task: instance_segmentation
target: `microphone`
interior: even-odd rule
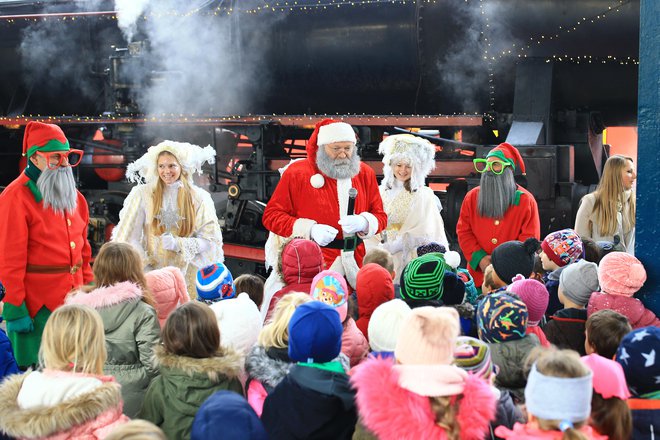
[[[354,251],[358,243],[357,237],[354,233],[350,235],[344,235],[344,242],[343,251]],[[347,215],[354,215],[355,207],[355,200],[357,196],[358,192],[356,188],[350,188],[348,192],[349,199],[348,200]]]
[[[355,207],[355,202],[358,192],[356,188],[350,188],[348,192],[349,199],[348,202],[347,215],[354,215]]]

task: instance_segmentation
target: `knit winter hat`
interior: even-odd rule
[[[29,158],[37,151],[45,152],[64,151],[70,150],[70,146],[68,141],[61,128],[54,124],[48,124],[35,121],[31,121],[26,125],[23,140],[23,155]]]
[[[559,286],[564,296],[572,302],[581,306],[587,305],[593,292],[597,292],[599,288],[598,275],[598,268],[597,264],[585,260],[581,260],[569,265],[560,272]]]
[[[322,302],[334,308],[339,314],[341,322],[345,320],[347,315],[348,307],[347,298],[348,300],[348,288],[345,280],[343,276],[336,272],[331,270],[324,270],[314,277],[311,286],[310,294],[313,300]]]
[[[216,316],[221,335],[221,346],[232,348],[242,354],[247,355],[249,351],[256,342],[263,325],[260,312],[256,304],[252,301],[247,293],[243,292],[236,297],[225,300],[212,303],[210,307]]]
[[[476,314],[479,338],[488,343],[497,343],[511,341],[521,339],[525,337],[528,319],[528,312],[525,303],[503,292],[486,295],[481,301],[478,306]]]
[[[549,301],[549,294],[547,289],[544,284],[534,279],[526,279],[520,275],[514,277],[514,282],[507,287],[506,290],[517,295],[527,307],[529,318],[528,325],[535,326],[541,321],[547,309]]]
[[[390,189],[396,179],[393,173],[393,167],[398,163],[402,161],[410,165],[412,169],[410,181],[410,187],[413,192],[424,184],[425,179],[428,175],[435,167],[435,146],[427,140],[411,134],[399,134],[387,136],[380,144],[378,152],[383,156],[383,182],[380,184]]]
[[[404,321],[411,312],[410,308],[402,299],[394,299],[382,304],[375,309],[368,324],[368,339],[372,351],[377,352],[394,352],[399,335]]]
[[[446,271],[451,269],[446,263],[442,254],[434,253],[430,253],[414,259],[407,264],[404,269],[400,280],[401,296],[408,303],[418,300],[437,300],[442,298],[443,294],[443,284]]]
[[[456,340],[460,333],[459,313],[453,308],[447,307],[421,307],[413,310],[403,323],[395,349],[395,357],[398,362],[405,365],[448,365],[452,363]]]
[[[484,342],[475,338],[467,336],[458,336],[454,353],[454,359],[455,365],[484,379],[489,379],[495,371],[495,366],[492,361],[489,346]]]
[[[660,385],[658,381],[660,374],[660,356],[656,356],[660,351],[660,328],[651,326],[634,330],[626,335],[622,340],[616,353],[615,360],[623,367],[628,387],[633,396],[640,397],[646,394],[660,391]]]
[[[573,229],[568,228],[548,234],[542,242],[541,247],[543,251],[548,257],[551,260],[560,267],[573,263],[583,257],[584,248],[581,239]]]
[[[182,271],[177,267],[171,266],[154,270],[145,273],[145,277],[148,288],[152,293],[159,321],[162,329],[169,314],[179,305],[189,301],[190,299],[187,292],[185,280]]]
[[[420,257],[426,254],[431,253],[445,253],[446,249],[443,245],[435,242],[431,242],[426,244],[418,246],[416,250],[417,257]]]
[[[216,263],[199,270],[196,277],[196,288],[198,296],[198,300],[210,304],[219,301],[236,297],[236,293],[232,275],[227,267],[222,263]]]
[[[214,440],[220,438],[230,440],[267,440],[268,436],[258,416],[244,397],[232,391],[221,390],[216,392],[206,399],[196,412],[192,425],[190,440]]]
[[[526,175],[525,165],[523,161],[522,157],[518,149],[510,144],[506,143],[502,143],[488,152],[486,158],[495,157],[503,161],[511,164],[513,170],[515,171],[517,166],[520,170],[521,174]]]
[[[530,237],[524,243],[516,240],[508,241],[497,246],[491,254],[491,263],[496,274],[505,284],[510,284],[515,275],[520,274],[527,278],[531,275],[534,267],[534,256],[539,247],[539,243],[537,239]]]
[[[443,304],[448,306],[461,304],[464,302],[466,294],[465,284],[462,278],[455,273],[449,270],[445,272],[443,283],[443,289],[442,300]]]
[[[609,294],[631,296],[639,290],[643,285],[647,278],[646,272],[641,262],[633,256],[625,252],[611,252],[604,257],[600,262],[598,272],[598,278],[602,292]]]
[[[330,362],[338,356],[341,350],[343,328],[339,316],[334,309],[330,306],[318,301],[311,301],[297,307],[289,323],[289,340],[288,353],[291,360],[296,362],[321,363]]]
[[[605,399],[616,397],[622,400],[627,400],[630,396],[624,372],[620,364],[613,360],[601,356],[595,353],[585,356],[580,359],[593,371],[593,389]]]

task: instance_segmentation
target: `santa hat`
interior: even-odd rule
[[[380,143],[379,149],[379,153],[383,155],[382,161],[384,165],[383,170],[384,177],[382,183],[384,187],[391,188],[396,179],[393,174],[392,166],[400,162],[407,162],[412,168],[410,186],[413,191],[424,185],[424,180],[435,167],[435,146],[425,139],[409,134],[390,135]]]
[[[353,128],[349,124],[331,119],[324,119],[316,124],[313,132],[307,142],[306,147],[307,156],[317,171],[318,169],[316,166],[316,156],[319,145],[325,145],[330,143],[347,141],[354,142],[358,142]]]
[[[521,155],[517,148],[507,143],[501,143],[487,154],[486,158],[495,157],[501,160],[510,164],[515,172],[517,166],[519,168],[522,175],[526,174],[525,166]]]
[[[30,121],[26,126],[23,141],[23,155],[29,158],[37,151],[47,152],[60,151],[66,151],[70,150],[69,143],[62,130],[59,126],[35,121]]]

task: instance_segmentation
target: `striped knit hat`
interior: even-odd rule
[[[528,319],[528,312],[525,303],[505,293],[501,292],[487,295],[479,303],[476,314],[479,338],[483,341],[489,343],[498,343],[521,339],[525,337]]]
[[[198,300],[210,304],[219,301],[236,297],[236,293],[232,275],[227,267],[222,263],[216,263],[203,268],[198,271],[196,279],[196,288],[198,296]]]
[[[437,253],[428,253],[409,262],[404,269],[401,278],[401,296],[410,306],[410,301],[421,300],[438,300],[442,298],[443,294],[443,287],[445,271],[452,269],[445,262],[444,255]]]
[[[492,361],[489,346],[484,342],[475,338],[467,336],[459,336],[456,343],[456,348],[454,352],[454,359],[455,365],[468,372],[470,372],[477,376],[488,380],[495,371],[495,366]]]

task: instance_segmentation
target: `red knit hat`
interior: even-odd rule
[[[521,155],[517,148],[507,143],[501,143],[487,154],[486,158],[495,157],[500,159],[506,162],[510,163],[515,172],[517,166],[523,175],[527,174],[526,173],[525,166]]]
[[[47,152],[58,151],[66,151],[70,150],[69,143],[62,130],[59,126],[52,124],[48,124],[35,121],[31,121],[26,125],[23,142],[23,155],[29,158],[37,151]]]

